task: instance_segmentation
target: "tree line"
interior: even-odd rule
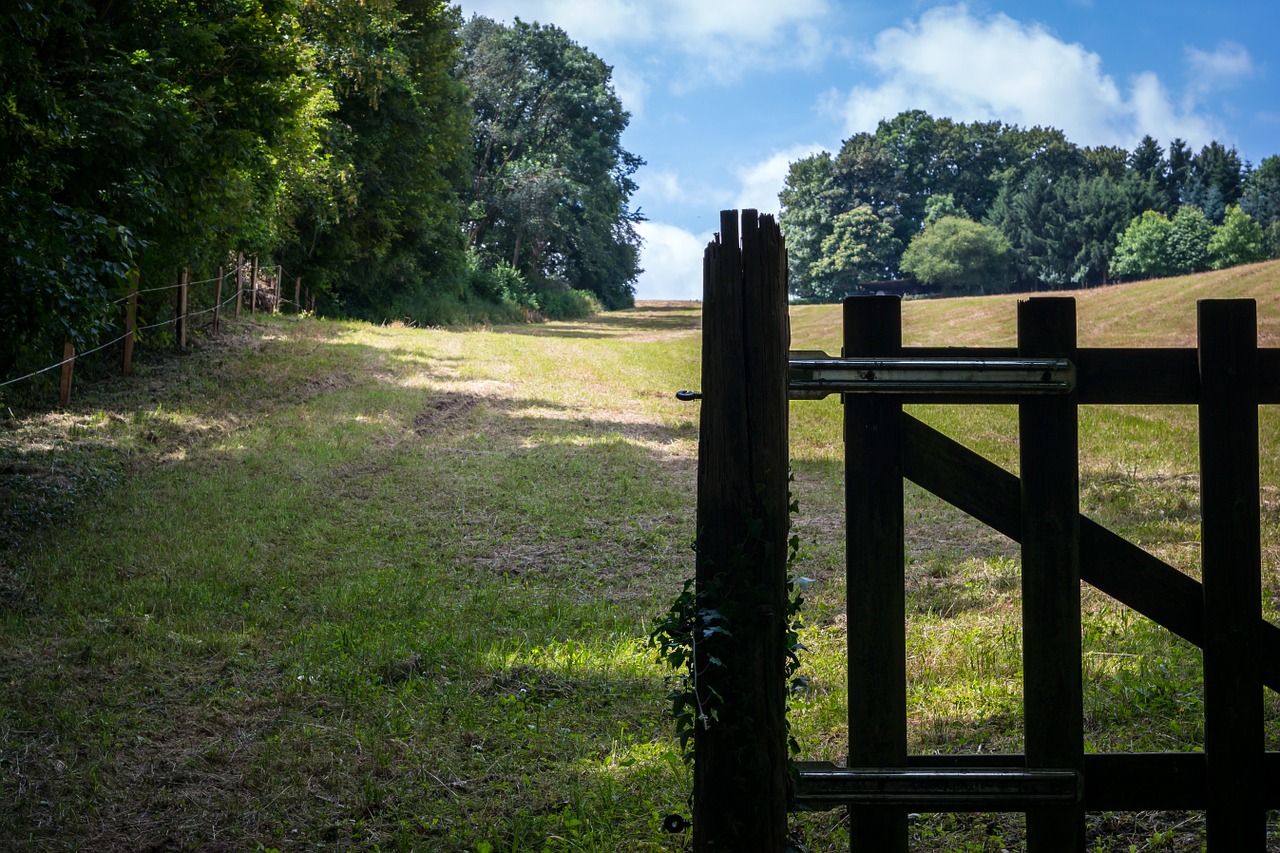
[[[441,0],[204,0],[198,3],[159,3],[142,0],[67,0],[57,3],[20,2],[0,16],[0,373],[43,359],[66,338],[83,347],[119,326],[112,306],[132,269],[146,282],[173,281],[182,266],[209,272],[239,250],[302,276],[324,312],[373,319],[399,317],[427,323],[577,314],[632,304],[639,267],[632,175],[643,162],[620,144],[629,117],[613,90],[610,67],[555,26],[469,19]],[[142,312],[167,309],[144,298]]]
[[[914,110],[880,122],[874,133],[858,133],[845,140],[837,154],[823,152],[792,162],[780,198],[780,224],[788,243],[790,288],[795,297],[832,300],[887,280],[912,279],[920,289],[951,295],[1096,286],[1115,281],[1186,273],[1280,257],[1280,156],[1269,156],[1256,168],[1216,140],[1194,152],[1183,139],[1172,140],[1167,150],[1148,135],[1133,149],[1076,146],[1059,129],[1035,127],[1028,129],[996,121],[964,123]]]

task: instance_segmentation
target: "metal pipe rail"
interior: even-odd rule
[[[834,358],[822,352],[795,351],[789,355],[789,398],[795,400],[821,399],[833,393],[929,394],[994,396],[1040,394],[1066,394],[1074,390],[1076,383],[1076,366],[1067,359],[942,357],[876,358]]]
[[[799,810],[827,810],[843,806],[885,806],[920,811],[1019,811],[1042,806],[1077,805],[1083,801],[1083,779],[1079,772],[1072,770],[1014,768],[845,768],[826,762],[798,762],[799,780],[794,807]]]

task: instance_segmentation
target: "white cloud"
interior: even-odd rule
[[[615,67],[612,77],[615,92],[623,106],[631,115],[634,121],[643,117],[651,87],[643,75],[634,72],[627,68]]]
[[[645,167],[635,176],[639,188],[636,198],[641,205],[650,200],[660,203],[674,203],[686,200],[688,195],[677,173],[673,170]]]
[[[1245,47],[1237,43],[1227,41],[1220,44],[1217,49],[1211,52],[1192,47],[1186,47],[1186,55],[1192,77],[1191,90],[1201,93],[1232,86],[1252,77],[1256,71],[1251,55]]]
[[[881,77],[877,85],[855,87],[845,95],[824,102],[844,119],[846,132],[873,131],[880,120],[912,108],[965,121],[1001,120],[1021,126],[1056,126],[1077,144],[1133,146],[1145,132],[1161,138],[1183,137],[1194,145],[1210,141],[1217,129],[1212,121],[1187,109],[1177,110],[1156,77],[1148,73],[1133,78],[1126,93],[1102,68],[1101,57],[1078,44],[1065,43],[1038,24],[1024,24],[1001,13],[981,19],[962,5],[932,9],[916,20],[881,32],[863,58]],[[1232,55],[1228,52],[1220,58],[1227,66]]]
[[[736,173],[741,185],[739,192],[731,207],[735,209],[755,209],[763,213],[777,213],[779,209],[778,194],[782,190],[790,163],[826,149],[823,145],[813,144],[797,145],[775,153],[764,160],[750,166],[738,169]]]
[[[691,70],[676,77],[675,87],[688,90],[709,81],[717,83],[735,82],[748,68],[812,66],[833,49],[838,42],[828,38],[821,24],[833,11],[829,0],[708,0],[467,0],[460,3],[465,15],[478,14],[508,22],[519,16],[523,21],[553,22],[566,31],[570,37],[597,53],[607,47],[625,51],[634,47],[636,57],[648,57],[674,49],[682,55],[682,63]]]
[[[640,299],[669,299],[702,300],[702,261],[706,246],[713,239],[713,234],[698,235],[676,226],[655,222],[640,222],[636,228],[644,242],[641,251],[640,263],[644,270],[636,284],[636,296]]]

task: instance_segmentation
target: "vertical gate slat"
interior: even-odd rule
[[[844,405],[844,433],[846,457],[848,679],[850,767],[905,767],[907,756],[904,539],[901,417],[902,404],[889,395],[846,395]],[[844,301],[844,356],[894,356],[901,352],[901,300],[895,296],[852,297]],[[866,853],[904,853],[907,849],[907,816],[903,809],[850,808],[851,851]]]
[[[1207,835],[1209,851],[1265,851],[1266,822],[1261,777],[1264,742],[1263,689],[1256,662],[1260,655],[1261,578],[1257,338],[1256,305],[1253,300],[1201,300],[1198,304],[1199,357],[1201,378],[1200,433],[1202,532],[1202,582],[1205,620],[1204,643],[1205,743],[1208,784]]]
[[[1081,650],[1078,440],[1077,394],[1027,397],[1019,399],[1024,682],[1027,767],[1083,770],[1083,718]],[[1076,318],[1074,298],[1038,298],[1018,303],[1019,356],[1076,358]],[[1037,809],[1027,814],[1027,852],[1083,851],[1085,843],[1083,806],[1076,808]]]

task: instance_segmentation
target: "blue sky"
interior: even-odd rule
[[[1118,145],[1129,149],[1148,132],[1166,148],[1173,137],[1187,140],[1195,149],[1216,138],[1255,164],[1280,151],[1280,5],[1274,0],[1210,3],[1203,0],[1052,0],[955,4],[814,0],[465,0],[463,14],[555,24],[614,68],[615,89],[632,116],[623,145],[648,162],[638,173],[634,203],[646,215],[638,299],[701,298],[701,256],[723,209],[751,207],[774,213],[788,162],[820,150],[836,151],[844,139],[908,108],[963,121],[988,120],[1057,127],[1079,145]]]

